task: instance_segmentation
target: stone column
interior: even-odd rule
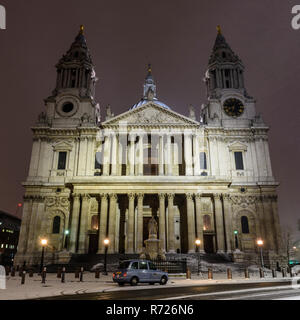
[[[195,195],[196,210],[196,214],[197,232],[197,237],[201,242],[199,248],[199,252],[204,253],[204,248],[203,229],[203,218],[201,212],[201,193],[200,195],[199,193]]]
[[[105,176],[109,175],[110,167],[110,149],[111,151],[110,144],[110,136],[108,135],[107,134],[104,138],[103,155],[103,175]]]
[[[192,151],[191,134],[189,133],[185,133],[184,136],[184,157],[185,161],[186,175],[189,176],[193,175],[192,160]]]
[[[275,231],[277,253],[279,254],[282,250],[283,245],[282,244],[281,230],[280,225],[278,213],[277,195],[273,195],[275,196],[272,196],[272,202],[273,216]]]
[[[115,194],[110,194],[110,198],[109,215],[109,223],[108,236],[109,240],[108,253],[115,253],[115,239],[116,219],[116,211],[117,195]]]
[[[166,222],[165,203],[165,194],[161,193],[160,195],[159,193],[159,238],[161,241],[160,245],[164,253],[166,250]]]
[[[193,156],[194,170],[194,174],[195,176],[199,176],[200,174],[200,163],[199,150],[199,146],[198,139],[196,134],[194,134],[193,137]]]
[[[266,236],[267,232],[266,231],[266,227],[264,219],[264,211],[262,202],[262,198],[261,196],[257,196],[256,199],[256,206],[257,214],[259,225],[259,229],[260,233],[258,234],[258,238],[260,238],[266,242]]]
[[[172,162],[171,145],[171,136],[169,133],[167,136],[167,174],[168,176],[172,175],[173,167]]]
[[[273,251],[276,247],[275,232],[273,217],[273,214],[271,201],[271,197],[267,195],[264,195],[263,197],[263,201],[264,217],[265,223],[267,227],[266,228],[266,236],[268,243],[267,248],[268,246],[268,249]]]
[[[163,140],[164,136],[162,135],[160,135],[159,138],[159,176],[164,175],[164,147]]]
[[[36,240],[35,237],[36,227],[36,223],[38,214],[37,210],[38,211],[39,198],[37,197],[36,196],[33,200],[31,216],[30,221],[30,226],[28,232],[28,238],[27,249],[27,253],[32,253],[34,249]]]
[[[28,237],[29,236],[28,231],[30,225],[30,221],[32,205],[32,200],[24,197],[24,202],[22,214],[22,221],[19,238],[18,245],[18,255],[26,253]]]
[[[139,193],[138,195],[137,214],[137,253],[141,253],[143,249],[143,201],[144,195],[143,193]]]
[[[174,222],[174,209],[173,204],[174,198],[174,194],[168,194],[168,239],[167,237],[168,243],[168,252],[171,253],[175,253],[175,241]]]
[[[117,168],[118,170],[117,161],[117,152],[118,142],[117,135],[114,133],[112,136],[112,160],[111,162],[112,166],[111,175],[117,175]]]
[[[78,230],[79,221],[80,205],[80,196],[77,194],[73,194],[73,203],[72,218],[71,222],[70,239],[70,246],[69,251],[73,253],[77,252],[76,251],[76,249]]]
[[[233,243],[234,239],[233,239],[232,222],[233,220],[231,203],[229,194],[225,194],[223,195],[224,209],[225,229],[226,238],[227,252],[227,253],[231,253],[234,247]]]
[[[83,254],[87,253],[87,248],[88,238],[87,240],[88,235],[87,233],[88,227],[89,207],[89,202],[90,198],[88,194],[84,194],[82,197],[82,201],[81,216],[79,240],[78,253]]]
[[[105,253],[104,239],[106,238],[107,234],[107,220],[108,212],[107,214],[108,207],[107,194],[101,194],[101,199],[100,218],[99,233],[98,250],[98,254],[102,254]]]
[[[134,165],[135,165],[134,161],[135,155],[135,146],[134,144],[135,140],[135,136],[133,135],[129,135],[130,146],[129,149],[129,175],[134,175]]]
[[[134,231],[135,229],[134,208],[135,194],[133,193],[129,193],[131,194],[128,194],[129,199],[128,216],[127,236],[127,252],[125,253],[134,253]]]
[[[216,231],[217,237],[217,244],[218,248],[217,252],[220,253],[224,253],[225,251],[224,231],[223,218],[223,212],[222,207],[221,196],[218,194],[214,194],[215,212]]]
[[[187,207],[187,216],[188,236],[188,253],[194,253],[195,251],[195,242],[196,238],[195,233],[195,214],[194,205],[193,194],[189,193],[187,195],[186,193]]]
[[[143,136],[141,133],[139,136],[139,152],[138,169],[138,175],[142,176],[143,174],[143,151],[144,153],[143,148]]]

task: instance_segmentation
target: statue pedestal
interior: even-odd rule
[[[154,260],[158,259],[162,260],[166,260],[165,254],[161,248],[161,240],[157,239],[157,224],[154,218],[155,217],[152,217],[148,225],[149,235],[149,239],[148,239],[144,241],[145,245],[145,248],[143,252],[141,252],[140,257],[142,259],[147,259]]]
[[[166,260],[165,254],[161,248],[161,240],[157,239],[147,239],[149,240],[145,240],[145,250],[141,253],[140,258],[143,259],[147,259],[154,260],[158,259],[162,260]]]

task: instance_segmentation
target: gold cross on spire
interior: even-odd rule
[[[218,34],[221,34],[221,26],[219,24],[217,27]]]
[[[152,73],[152,69],[151,64],[148,64],[148,73],[152,74],[150,73]]]
[[[83,34],[84,32],[84,26],[82,24],[80,27],[80,32],[78,33]]]

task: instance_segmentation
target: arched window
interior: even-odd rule
[[[204,215],[203,218],[203,229],[204,231],[208,231],[211,230],[211,219],[210,215]]]
[[[247,234],[249,233],[249,227],[248,218],[246,216],[242,216],[241,219],[242,233]]]
[[[59,216],[55,216],[53,220],[53,224],[52,233],[55,234],[59,234],[60,232],[60,226],[61,218]]]
[[[91,221],[91,229],[94,230],[98,230],[99,226],[98,225],[98,215],[93,215]]]
[[[204,152],[200,152],[200,169],[202,169],[207,170],[207,162],[206,153]]]

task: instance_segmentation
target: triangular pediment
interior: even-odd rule
[[[73,147],[72,144],[66,141],[60,141],[58,142],[53,145],[53,149],[56,151],[68,151],[72,150]]]
[[[172,126],[198,126],[200,123],[185,116],[156,104],[153,102],[149,102],[142,106],[128,111],[103,122],[101,126],[106,127],[120,125],[149,126],[153,125]]]
[[[247,145],[246,145],[242,143],[237,141],[238,142],[235,142],[231,144],[228,146],[230,151],[246,151],[247,149]]]

